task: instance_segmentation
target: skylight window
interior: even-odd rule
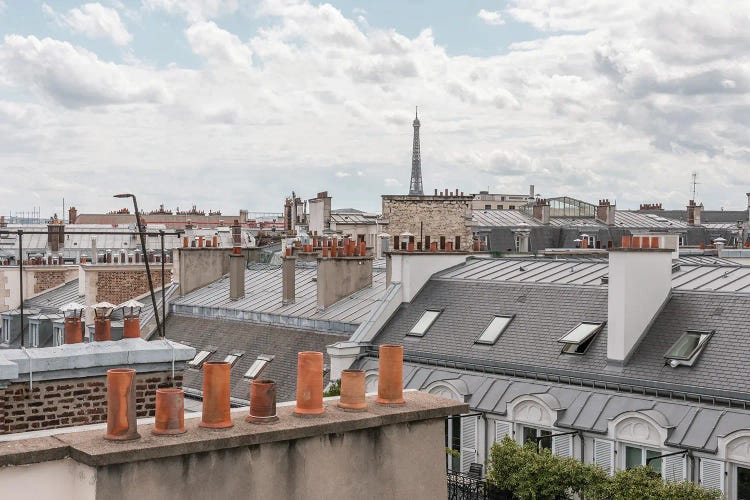
[[[256,379],[260,374],[266,367],[268,363],[272,361],[274,357],[269,355],[259,355],[248,370],[244,375],[244,378],[251,379]]]
[[[224,362],[226,362],[230,364],[230,368],[231,367],[236,363],[236,361],[243,355],[239,353],[231,353],[233,354],[229,354],[224,358]]]
[[[584,354],[596,336],[602,328],[605,323],[583,322],[570,331],[564,336],[557,341],[564,344],[561,352],[567,354]]]
[[[188,366],[192,368],[200,368],[204,362],[205,362],[212,353],[212,351],[200,351],[189,363],[188,361]]]
[[[442,311],[434,310],[426,310],[418,321],[407,335],[412,336],[416,336],[420,337],[424,335],[429,329],[436,320]]]
[[[493,345],[505,330],[512,320],[514,316],[495,316],[485,330],[475,342],[475,343],[480,344]]]
[[[698,358],[708,341],[714,333],[714,331],[706,332],[692,331],[688,331],[683,334],[667,352],[665,357],[670,366],[675,367],[681,365],[692,366]]]

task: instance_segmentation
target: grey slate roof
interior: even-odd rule
[[[296,298],[295,304],[282,305],[282,274],[280,266],[267,264],[249,264],[245,274],[245,298],[233,302],[229,297],[229,280],[228,276],[175,300],[172,310],[178,314],[208,317],[224,317],[230,319],[240,319],[298,327],[351,333],[368,315],[372,308],[385,291],[385,271],[377,265],[373,266],[373,286],[361,290],[321,311],[317,306],[317,270],[315,264],[298,264],[296,270],[295,290]]]
[[[30,299],[24,301],[25,307],[29,307],[38,308],[44,314],[54,314],[59,312],[59,308],[64,305],[71,302],[81,302],[82,298],[79,294],[79,280],[75,279],[71,281],[53,289],[44,292]]]
[[[522,210],[474,210],[472,214],[472,225],[479,227],[520,227],[524,226],[535,227],[544,225]],[[629,228],[668,229],[689,227],[685,221],[666,217],[660,214],[652,214],[623,210],[615,210],[615,226]],[[593,217],[550,217],[550,225],[558,227],[574,227],[581,228],[585,227],[600,228],[607,228],[606,224],[598,221]]]
[[[249,398],[249,381],[242,377],[259,355],[266,354],[275,356],[262,373],[262,377],[274,380],[277,384],[277,398],[279,402],[296,400],[297,353],[303,351],[316,351],[323,352],[326,365],[330,363],[326,351],[326,346],[347,339],[347,336],[343,336],[311,331],[305,331],[248,322],[198,318],[170,315],[167,321],[167,334],[169,339],[192,346],[199,352],[203,350],[216,350],[209,360],[222,360],[229,354],[239,351],[244,353],[231,369],[231,397],[247,401]],[[189,368],[185,370],[183,383],[186,388],[202,391],[202,371]]]
[[[718,448],[718,438],[739,430],[750,428],[750,412],[742,409],[717,408],[702,404],[681,402],[676,400],[660,400],[636,394],[623,394],[610,391],[576,387],[552,383],[522,380],[497,375],[408,363],[404,364],[404,386],[408,389],[426,389],[431,384],[438,381],[445,381],[457,388],[456,380],[462,381],[469,392],[464,395],[472,410],[503,416],[507,415],[507,405],[520,395],[550,395],[560,404],[556,427],[606,434],[609,421],[628,411],[642,411],[657,412],[663,416],[669,430],[666,445],[715,453]],[[355,366],[366,371],[377,370],[377,358],[362,358]]]
[[[564,285],[544,283],[527,283],[433,277],[411,303],[402,304],[392,319],[376,336],[374,344],[394,343],[403,344],[407,355],[415,359],[442,360],[464,367],[498,367],[547,374],[696,394],[720,396],[750,401],[750,383],[746,368],[750,362],[750,323],[746,317],[750,306],[750,295],[742,293],[675,291],[621,372],[607,368],[606,343],[608,330],[605,325],[583,356],[561,354],[559,338],[583,321],[603,322],[607,320],[607,288],[603,286]],[[695,366],[672,368],[664,365],[664,353],[686,330],[715,331]],[[516,315],[494,346],[474,345],[475,341],[495,314]],[[405,336],[426,310],[438,308],[443,312],[423,337]]]

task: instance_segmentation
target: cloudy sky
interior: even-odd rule
[[[123,204],[110,198],[114,192],[133,191],[145,209],[196,204],[205,209],[279,211],[284,196],[293,190],[307,198],[326,188],[334,195],[334,206],[378,210],[380,194],[408,192],[414,105],[420,108],[425,191],[447,187],[464,191],[527,192],[529,183],[545,196],[567,195],[593,201],[606,196],[625,208],[658,201],[671,208],[683,207],[690,195],[690,172],[698,171],[698,198],[709,208],[744,208],[750,185],[750,2],[725,1],[547,0],[334,0],[330,3],[289,0],[104,0],[100,3],[54,0],[0,0],[0,214],[41,207],[44,215],[60,210],[63,198],[84,212],[113,209]]]

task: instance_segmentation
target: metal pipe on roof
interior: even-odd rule
[[[23,301],[24,303],[23,282],[23,230],[18,230],[19,242],[19,278],[20,286],[19,290],[20,298],[20,314],[21,336],[21,346],[23,349],[24,343],[23,329],[24,317],[24,308]]]

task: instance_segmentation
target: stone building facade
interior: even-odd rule
[[[382,216],[388,223],[388,232],[391,236],[390,249],[406,249],[410,239],[414,244],[414,249],[429,249],[432,243],[436,243],[439,250],[444,250],[449,242],[455,250],[471,251],[473,246],[471,223],[473,196],[464,196],[458,193],[446,192],[442,194],[417,196],[407,195],[382,195]],[[413,237],[403,237],[404,233],[411,233]]]

